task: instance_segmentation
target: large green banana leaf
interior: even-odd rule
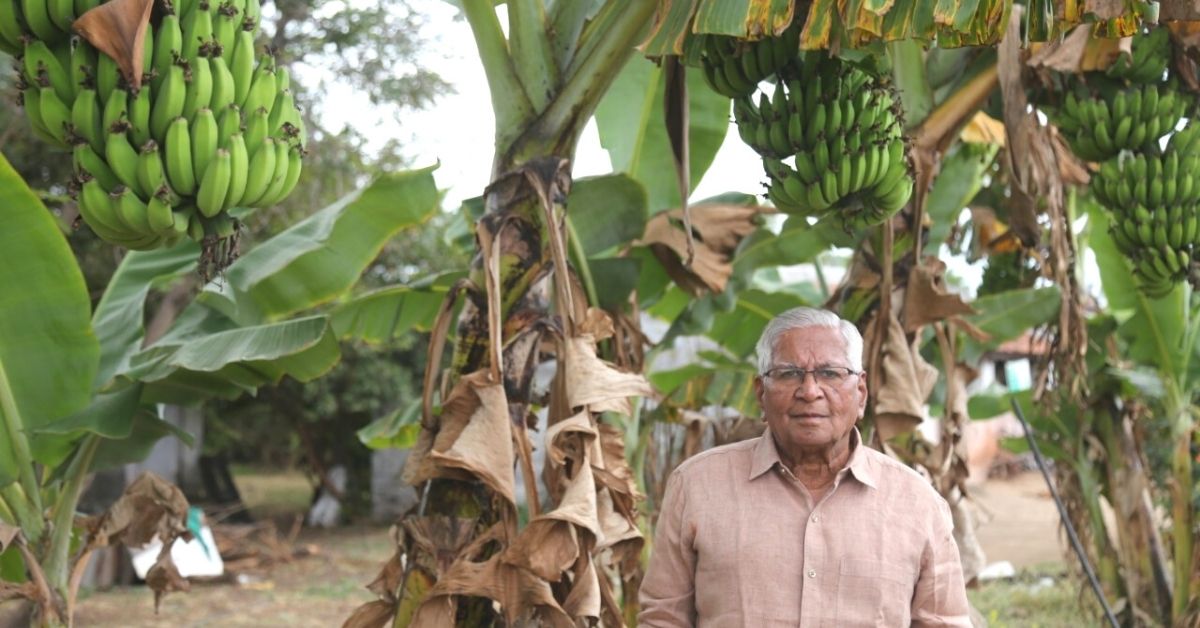
[[[100,363],[95,380],[96,388],[104,386],[117,371],[127,368],[130,356],[140,350],[144,333],[143,325],[145,300],[151,288],[159,287],[185,273],[193,270],[199,253],[199,246],[189,241],[173,248],[144,252],[131,252],[126,255],[112,277],[93,315],[92,323],[101,346]]]
[[[437,166],[382,176],[365,188],[342,199],[249,251],[228,269],[224,280],[210,284],[207,289],[224,295],[230,308],[225,313],[240,324],[256,324],[281,319],[337,298],[356,283],[364,268],[377,256],[383,245],[401,229],[417,226],[430,218],[438,208],[438,193],[431,173]]]
[[[83,277],[63,236],[49,212],[4,157],[0,155],[0,209],[5,217],[0,233],[0,408],[0,486],[13,482],[18,472],[18,452],[13,446],[28,452],[28,432],[75,412],[88,403],[100,348],[90,323],[90,303]]]
[[[663,106],[665,86],[664,70],[642,59],[634,59],[626,65],[598,106],[595,114],[602,146],[609,151],[614,171],[627,173],[645,187],[650,214],[681,206],[675,175],[674,160],[664,121]],[[690,187],[694,188],[707,170],[724,140],[730,125],[730,100],[710,89],[697,71],[688,72],[689,116],[689,157]]]
[[[338,306],[331,315],[333,327],[339,338],[360,340],[372,343],[383,343],[398,337],[412,329],[427,331],[433,323],[439,308],[451,286],[465,275],[465,271],[452,271],[405,286],[392,286],[373,291],[354,298]]]
[[[129,369],[119,374],[127,378],[146,383],[143,401],[184,404],[197,402],[210,397],[234,398],[264,385],[276,383],[286,374],[300,381],[308,381],[322,375],[335,365],[340,356],[336,338],[325,315],[229,330],[197,337],[177,344],[161,341],[131,358]]]

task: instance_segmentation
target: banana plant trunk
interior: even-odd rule
[[[540,0],[509,2],[509,37],[505,39],[491,0],[466,0],[461,4],[471,26],[489,83],[496,120],[496,149],[490,186],[484,191],[485,213],[478,227],[496,235],[499,261],[499,329],[505,348],[500,366],[511,422],[522,431],[532,402],[530,394],[538,349],[535,343],[512,341],[532,324],[550,320],[550,275],[566,270],[553,267],[550,245],[553,237],[567,239],[564,224],[548,224],[544,210],[546,201],[563,206],[571,185],[570,166],[579,137],[606,90],[633,54],[657,4],[643,0],[609,0],[589,17],[590,2],[557,2],[547,10]],[[418,512],[407,519],[442,516],[454,521],[473,521],[476,535],[502,518],[492,493],[480,483],[435,478],[419,489],[423,497]],[[468,374],[491,366],[488,301],[477,294],[467,299],[459,318],[450,371],[450,384]],[[401,582],[393,625],[408,626],[414,611],[434,583],[414,568]],[[504,621],[487,598],[459,598],[457,610],[457,625],[495,625]],[[474,286],[485,286],[485,261],[478,239],[470,276]],[[406,560],[420,564],[437,564],[438,556],[417,554]],[[524,478],[530,504],[538,500],[531,478]]]

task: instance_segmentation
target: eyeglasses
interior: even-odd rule
[[[807,369],[792,367],[776,367],[766,371],[765,376],[780,383],[790,386],[798,386],[802,384],[808,373],[812,374],[817,384],[825,386],[836,386],[842,383],[852,375],[862,374],[847,367],[825,366],[812,369]]]

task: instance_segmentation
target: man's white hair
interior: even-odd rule
[[[856,371],[862,371],[863,338],[854,325],[827,310],[808,307],[796,307],[778,315],[770,321],[764,330],[756,346],[759,373],[763,374],[773,366],[774,350],[780,336],[791,330],[817,326],[837,329],[844,340],[847,354],[848,367]]]

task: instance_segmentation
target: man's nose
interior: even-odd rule
[[[824,391],[818,383],[814,372],[806,372],[797,386],[795,395],[803,399],[812,399],[819,398],[823,395]]]

